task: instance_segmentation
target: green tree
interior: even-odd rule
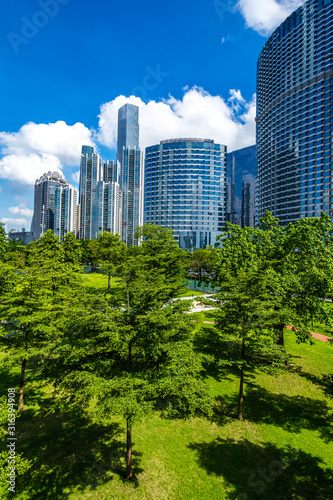
[[[133,253],[129,250],[124,260],[117,269],[117,276],[124,282],[119,294],[101,296],[91,300],[85,314],[72,319],[66,337],[54,353],[52,371],[69,404],[80,410],[84,409],[98,420],[106,419],[111,415],[121,415],[126,423],[126,478],[132,480],[132,442],[133,426],[136,421],[156,411],[165,416],[187,418],[195,414],[210,412],[210,402],[204,383],[200,381],[201,361],[193,351],[192,338],[193,324],[186,312],[189,306],[185,301],[172,301],[183,285],[181,277],[186,271],[187,255],[180,251],[172,236],[172,232],[150,226],[139,229],[139,233],[144,235],[141,248]]]
[[[277,325],[284,323],[290,315],[290,311],[282,303],[281,285],[280,274],[275,271],[272,265],[273,251],[275,247],[270,234],[259,229],[249,228],[243,228],[227,223],[225,234],[221,237],[222,243],[221,248],[217,251],[219,256],[218,271],[218,279],[212,283],[218,286],[220,291],[215,294],[214,304],[218,307],[216,318],[218,324],[216,330],[220,339],[221,350],[224,346],[232,346],[228,353],[235,352],[233,363],[238,363],[240,370],[240,383],[238,403],[238,418],[242,420],[243,412],[244,382],[247,368],[253,365],[267,369],[272,365],[279,366],[286,360],[283,351],[275,343]]]
[[[6,258],[5,257],[7,250],[7,236],[4,227],[3,223],[0,222],[0,261],[2,261]]]
[[[97,242],[98,246],[98,259],[101,263],[103,269],[107,272],[108,280],[108,289],[111,290],[111,277],[115,270],[116,265],[118,265],[122,259],[124,255],[126,249],[126,245],[121,242],[120,234],[112,234],[105,231],[99,234]]]
[[[80,241],[76,239],[75,235],[71,232],[65,235],[64,240],[62,245],[62,249],[64,253],[64,262],[67,263],[78,266],[80,266],[82,261],[82,251]]]
[[[283,267],[284,273],[295,277],[292,292],[288,294],[288,302],[294,313],[294,329],[300,341],[311,339],[314,320],[330,325],[332,324],[331,308],[327,301],[333,297],[333,225],[329,217],[323,213],[320,218],[305,218],[287,227],[285,233],[284,247],[287,254]]]
[[[12,363],[20,363],[21,369],[19,384],[19,396],[18,411],[23,411],[23,401],[26,365],[31,359],[38,355],[42,355],[59,336],[67,310],[71,308],[71,303],[78,294],[78,273],[70,264],[65,265],[63,253],[58,240],[51,231],[47,231],[38,243],[30,246],[27,265],[23,272],[19,273],[7,272],[4,284],[5,292],[2,296],[0,304],[0,319],[2,326],[0,342],[4,350],[10,353],[9,357]]]

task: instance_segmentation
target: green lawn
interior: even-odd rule
[[[103,289],[107,290],[108,280],[107,275],[100,274],[96,273],[86,274],[82,275],[83,282],[86,287],[92,289],[90,290],[97,289]],[[184,293],[179,296],[182,297],[192,297],[207,295],[201,291],[194,291],[187,289],[189,288],[184,287]],[[121,280],[117,278],[112,278],[111,283],[111,292],[118,292],[121,282]]]
[[[93,289],[97,289],[99,290],[103,289],[107,290],[108,284],[108,279],[107,275],[103,274],[95,273],[90,274],[83,274],[82,277],[84,285],[88,288]],[[120,279],[112,277],[111,280],[111,292],[117,292],[119,289],[121,281]]]
[[[17,422],[18,450],[34,462],[33,468],[26,476],[17,478],[17,499],[84,499],[219,500],[223,499],[240,500],[333,500],[333,402],[323,393],[322,376],[333,373],[333,347],[316,340],[313,345],[297,345],[293,333],[286,330],[286,347],[291,356],[292,366],[282,374],[276,377],[256,372],[247,375],[244,405],[244,422],[239,422],[234,418],[238,388],[238,378],[230,372],[221,379],[212,367],[207,367],[206,380],[212,395],[216,397],[218,402],[213,420],[167,421],[155,417],[134,426],[134,463],[136,482],[130,485],[124,481],[125,430],[122,420],[113,419],[103,427],[72,415],[58,412],[49,385],[41,388],[28,369],[25,403],[27,408]],[[5,394],[8,387],[17,385],[18,369],[9,371],[2,367],[0,373],[1,394]],[[207,340],[208,325],[198,325],[198,345],[203,345]],[[5,492],[0,493],[0,497],[5,499]]]
[[[314,322],[313,328],[313,332],[314,331],[317,333],[328,336],[333,338],[333,325],[331,326],[329,326],[319,322]],[[332,319],[333,317],[333,305],[332,303],[328,303],[329,306],[332,311]]]

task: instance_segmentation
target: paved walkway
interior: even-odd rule
[[[332,339],[330,337],[320,334],[313,332],[311,332],[313,337],[317,339],[322,341],[327,342]],[[215,323],[213,322],[205,321],[201,322],[205,324],[209,324],[214,325]],[[292,330],[292,326],[287,326],[286,328],[290,330]]]
[[[326,336],[321,334],[319,334],[315,332],[311,332],[312,336],[317,339],[322,341],[327,342],[332,339],[331,338],[331,337]],[[292,326],[287,326],[286,328],[290,330],[292,330]]]

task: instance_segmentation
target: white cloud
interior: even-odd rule
[[[22,183],[31,184],[44,173],[50,170],[61,171],[63,165],[72,166],[79,164],[82,144],[93,145],[91,131],[81,123],[77,123],[71,127],[61,120],[55,123],[43,124],[36,124],[31,122],[25,125],[17,133],[12,133],[0,132],[0,139],[1,153],[3,156],[0,160],[0,178],[17,181]]]
[[[255,143],[255,95],[248,103],[243,97],[240,90],[231,89],[229,99],[224,99],[220,96],[214,96],[198,87],[184,89],[183,99],[176,99],[170,95],[167,99],[145,103],[138,97],[117,96],[113,101],[102,104],[99,117],[99,129],[94,133],[81,123],[70,126],[63,121],[46,124],[37,124],[30,122],[14,133],[0,132],[0,178],[24,184],[31,185],[44,173],[50,171],[61,172],[64,166],[79,166],[81,148],[83,144],[92,145],[99,142],[115,150],[116,145],[118,109],[127,102],[140,106],[140,142],[142,147],[153,145],[164,139],[184,137],[200,137],[212,139],[219,143],[227,145],[229,151],[250,145]],[[79,182],[79,172],[75,171],[72,175],[73,182]]]
[[[0,221],[1,222],[7,226],[7,231],[11,229],[20,229],[27,226],[28,222],[26,219],[22,218],[14,219],[15,218],[10,218],[2,217]]]
[[[267,36],[272,33],[274,29],[280,25],[290,14],[300,6],[305,3],[305,0],[239,0],[236,7],[241,13],[245,19],[247,26],[253,29],[263,36]]]
[[[11,207],[8,209],[10,213],[14,214],[15,215],[20,215],[24,217],[32,217],[33,213],[33,210],[31,210],[25,207],[25,205],[21,203],[19,206]]]
[[[71,174],[72,179],[73,179],[76,184],[79,184],[80,176],[80,170],[77,171]]]
[[[132,96],[128,98],[124,96],[119,96],[112,101],[102,105],[99,117],[99,130],[95,138],[102,144],[112,148],[116,148],[117,126],[117,117],[118,109],[126,103],[131,103],[140,107],[140,144],[143,148],[157,143],[161,140],[184,137],[205,138],[213,139],[218,143],[227,145],[229,151],[255,144],[255,95],[250,102],[246,102],[239,90],[230,90],[230,101],[226,101],[220,96],[213,96],[197,86],[186,90],[182,100],[177,100],[171,96],[167,99],[160,101],[151,101],[144,103],[140,98]]]

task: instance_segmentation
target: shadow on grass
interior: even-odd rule
[[[19,366],[17,366],[16,374],[12,367],[9,367],[7,361],[7,357],[0,362],[0,395],[6,395],[7,397],[8,392],[8,388],[18,388],[20,379]]]
[[[289,448],[279,448],[270,443],[262,443],[254,444],[247,440],[238,441],[225,439],[219,439],[210,443],[193,443],[188,447],[197,452],[199,465],[206,470],[208,474],[212,474],[223,477],[229,485],[234,486],[234,491],[228,494],[228,499],[233,500],[287,500],[291,499],[314,500],[333,500],[332,482],[333,478],[333,471],[325,468],[320,460],[302,451]]]
[[[322,439],[329,443],[333,438],[333,417],[329,407],[325,401],[301,396],[288,396],[284,394],[278,394],[272,393],[265,389],[250,382],[247,382],[243,405],[243,411],[244,419],[253,422],[270,424],[281,427],[289,432],[293,432],[297,433],[304,429],[318,431]],[[233,417],[235,418],[237,414],[238,394],[234,393],[232,396],[218,397],[214,419],[219,425],[224,425]]]
[[[112,423],[106,426],[95,425],[82,418],[73,419],[63,414],[52,414],[45,417],[38,416],[30,417],[29,412],[24,412],[18,421],[17,432],[19,439],[17,452],[22,452],[25,458],[33,461],[33,466],[27,474],[17,478],[17,492],[25,498],[34,499],[66,499],[75,491],[79,494],[84,491],[93,491],[100,485],[112,480],[115,475],[122,477],[125,482],[125,458],[126,454],[124,429],[117,423]],[[140,468],[141,454],[134,450],[133,455],[133,469],[135,476],[143,471]]]
[[[203,366],[204,370],[202,375],[205,377],[211,377],[219,382],[227,380],[233,380],[230,376],[240,377],[240,369],[235,362],[239,361],[240,351],[239,345],[235,345],[235,341],[223,340],[218,336],[215,328],[205,324],[195,335],[194,344],[195,350],[204,356]],[[255,366],[247,366],[247,379],[254,379],[255,370]]]

